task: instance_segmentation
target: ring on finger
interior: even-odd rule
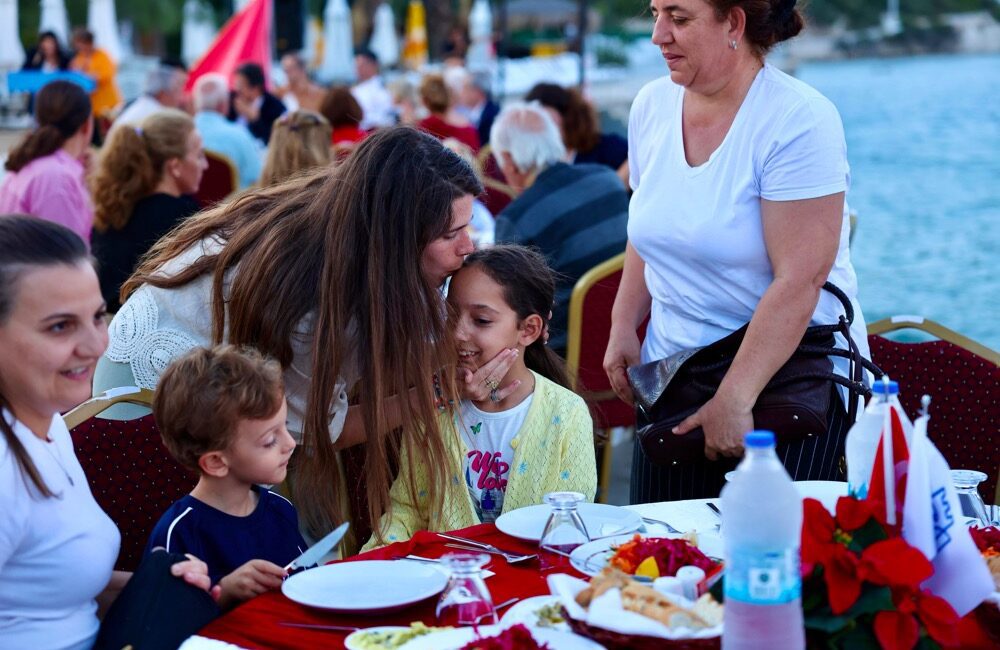
[[[499,383],[495,379],[491,377],[487,377],[484,381],[485,385],[492,391],[490,392],[495,392],[499,387]]]
[[[493,403],[497,403],[501,401],[501,399],[499,396],[497,388],[493,388],[492,387],[489,394],[489,398]]]

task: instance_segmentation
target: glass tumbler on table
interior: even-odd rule
[[[577,492],[553,492],[545,495],[544,500],[553,508],[540,537],[541,560],[543,570],[561,569],[569,566],[569,555],[578,547],[589,542],[590,538],[585,525],[578,511],[578,503],[585,501],[585,495]]]
[[[496,613],[490,592],[484,581],[482,569],[489,561],[489,556],[484,553],[450,553],[443,556],[440,563],[450,571],[449,581],[437,604],[436,617],[439,625],[450,626],[491,625],[497,623]]]
[[[986,474],[980,471],[958,469],[960,470],[951,470],[951,478],[957,494],[962,511],[963,516],[977,519],[980,526],[989,527],[992,519],[978,490],[979,484],[988,479]]]

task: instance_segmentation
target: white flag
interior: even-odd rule
[[[961,617],[970,612],[995,590],[992,577],[965,524],[960,505],[952,483],[948,463],[927,436],[927,418],[926,414],[915,422],[911,441],[905,500],[903,511],[903,537],[911,545],[919,549],[934,564],[934,574],[922,584],[923,588],[948,601]]]

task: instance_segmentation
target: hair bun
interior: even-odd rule
[[[778,0],[773,9],[773,21],[776,27],[781,27],[790,20],[793,16],[797,2],[796,0]]]

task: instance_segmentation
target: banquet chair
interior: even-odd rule
[[[603,363],[611,328],[611,311],[622,276],[625,254],[621,253],[589,270],[576,283],[570,297],[567,339],[567,370],[575,390],[586,400],[593,416],[596,429],[605,431],[617,427],[633,427],[635,423],[634,409],[621,401],[614,392],[603,368]],[[602,447],[599,472],[599,501],[606,501],[610,482],[612,465],[612,448],[610,437]],[[644,339],[647,322],[639,327],[640,340]]]
[[[868,337],[873,362],[899,383],[901,403],[909,416],[914,416],[920,411],[920,399],[925,393],[931,396],[928,434],[953,469],[974,469],[984,472],[988,478],[980,487],[985,502],[997,489],[1000,448],[997,436],[1000,425],[1000,354],[993,350],[935,322],[918,316],[895,316],[869,324]],[[916,330],[935,338],[916,341],[893,340],[884,335],[898,330]]]
[[[117,570],[133,571],[141,561],[148,538],[158,520],[168,507],[192,490],[198,479],[173,459],[164,446],[152,414],[128,421],[99,418],[99,414],[115,404],[124,403],[151,406],[154,393],[147,389],[129,387],[112,389],[85,402],[63,416],[70,431],[76,453],[96,501],[117,526],[121,534],[121,549],[115,566]]]
[[[199,188],[195,195],[196,200],[201,208],[205,208],[224,199],[234,192],[239,188],[239,179],[237,167],[230,158],[220,153],[205,150],[208,165],[203,174]]]

